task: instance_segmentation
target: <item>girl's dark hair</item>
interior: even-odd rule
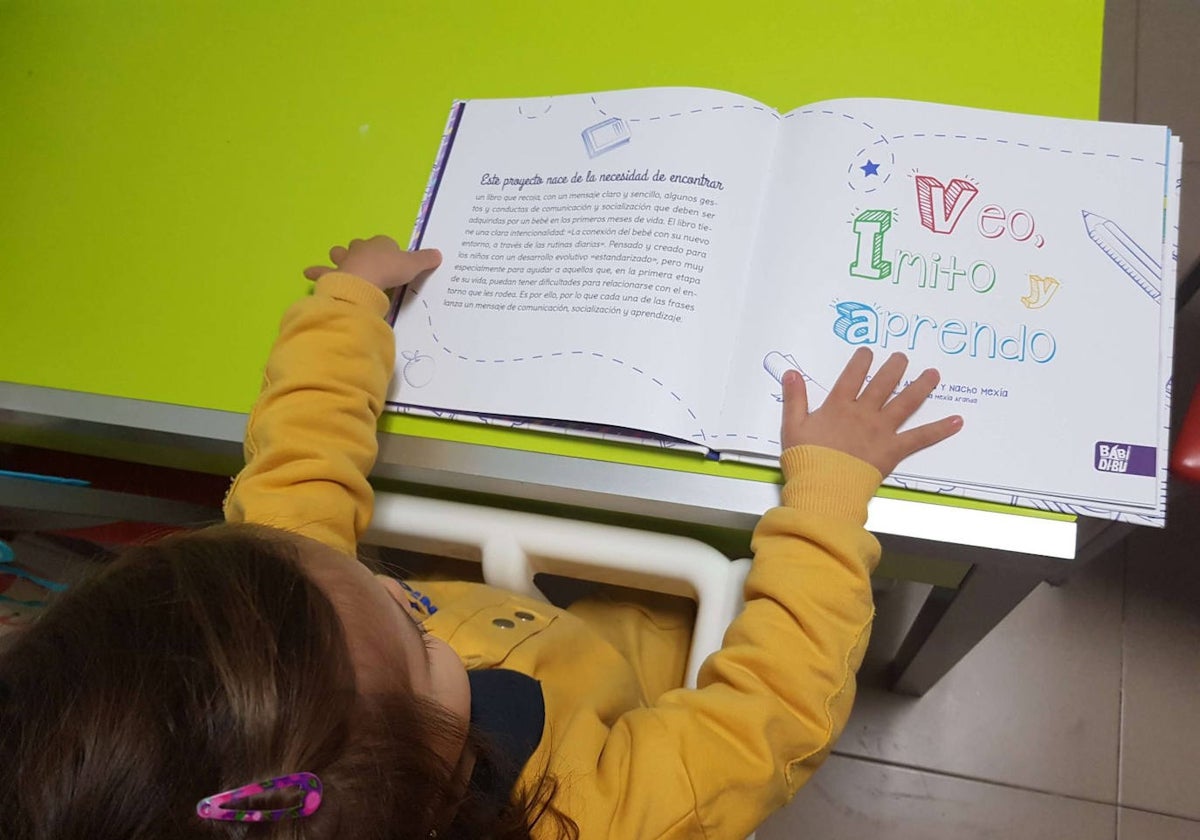
[[[300,570],[295,542],[260,527],[223,525],[128,550],[98,575],[74,589],[0,651],[0,823],[6,840],[147,840],[151,838],[351,838],[361,840],[440,837],[528,838],[531,825],[543,818],[557,825],[560,834],[574,835],[574,825],[549,805],[555,786],[546,778],[501,809],[466,794],[432,747],[461,723],[440,707],[404,692],[384,697],[359,695],[340,619],[323,591]],[[201,821],[195,814],[196,803],[206,795],[299,770],[317,774],[324,784],[324,801],[315,816],[269,824]],[[481,751],[487,746],[474,735],[468,742]],[[249,807],[286,807],[290,802]]]

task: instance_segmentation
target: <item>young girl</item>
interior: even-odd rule
[[[880,551],[864,527],[869,497],[901,459],[958,431],[959,417],[897,433],[938,381],[930,370],[894,396],[907,362],[899,355],[889,358],[864,387],[872,355],[859,349],[819,410],[809,413],[801,375],[784,376],[782,506],[765,513],[754,534],[755,561],[745,587],[746,606],[690,691],[680,687],[688,640],[686,618],[643,601],[625,605],[584,599],[565,611],[472,582],[409,584],[373,574],[355,558],[357,540],[371,518],[375,429],[394,361],[385,290],[405,284],[441,261],[436,251],[404,252],[384,236],[330,251],[333,266],[307,269],[316,290],[286,313],[246,435],[246,464],[225,501],[227,524],[130,550],[94,579],[70,592],[0,655],[0,820],[5,838],[427,838],[432,837],[743,838],[794,794],[823,760],[847,720],[873,613],[869,577]]]

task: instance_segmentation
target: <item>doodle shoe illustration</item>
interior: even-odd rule
[[[778,383],[782,384],[782,376],[787,370],[794,369],[800,372],[806,384],[810,404],[815,405],[824,400],[828,393],[827,389],[805,372],[790,354],[786,355],[778,351],[771,351],[763,358],[763,367],[774,379]],[[782,402],[783,398],[782,393],[773,394],[777,402]],[[820,392],[819,397],[814,388]]]
[[[404,382],[410,386],[416,388],[424,387],[431,382],[434,375],[436,364],[432,357],[417,350],[406,350],[401,352],[402,358],[406,360],[401,372]]]

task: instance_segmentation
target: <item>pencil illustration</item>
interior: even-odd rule
[[[1147,252],[1125,233],[1123,229],[1113,221],[1099,215],[1085,210],[1082,214],[1085,228],[1090,239],[1154,300],[1158,300],[1161,294],[1160,283],[1162,268]]]

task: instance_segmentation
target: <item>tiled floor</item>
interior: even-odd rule
[[[918,700],[884,692],[879,664],[889,658],[921,592],[916,584],[902,584],[878,597],[877,624],[854,713],[829,762],[789,805],[759,830],[759,840],[888,838],[892,840],[959,840],[963,838],[1054,840],[1200,840],[1200,492],[1187,492],[1173,504],[1171,524],[1164,532],[1141,529],[1128,543],[1087,567],[1062,587],[1041,586],[930,692]],[[1188,0],[1109,0],[1106,17],[1104,117],[1170,125],[1185,141],[1184,202],[1179,262],[1184,271],[1200,258],[1200,2]],[[1180,409],[1200,370],[1200,298],[1186,309],[1177,327],[1176,392]]]
[[[883,691],[879,663],[889,658],[898,626],[916,604],[917,586],[908,583],[878,597],[879,627],[863,670],[860,696],[833,758],[791,804],[758,831],[760,840],[800,837],[947,840],[986,838],[1032,840],[1200,840],[1200,777],[1195,768],[1200,749],[1200,567],[1196,561],[1200,527],[1194,518],[1162,533],[1145,531],[1059,588],[1041,586],[922,699],[906,698]]]

